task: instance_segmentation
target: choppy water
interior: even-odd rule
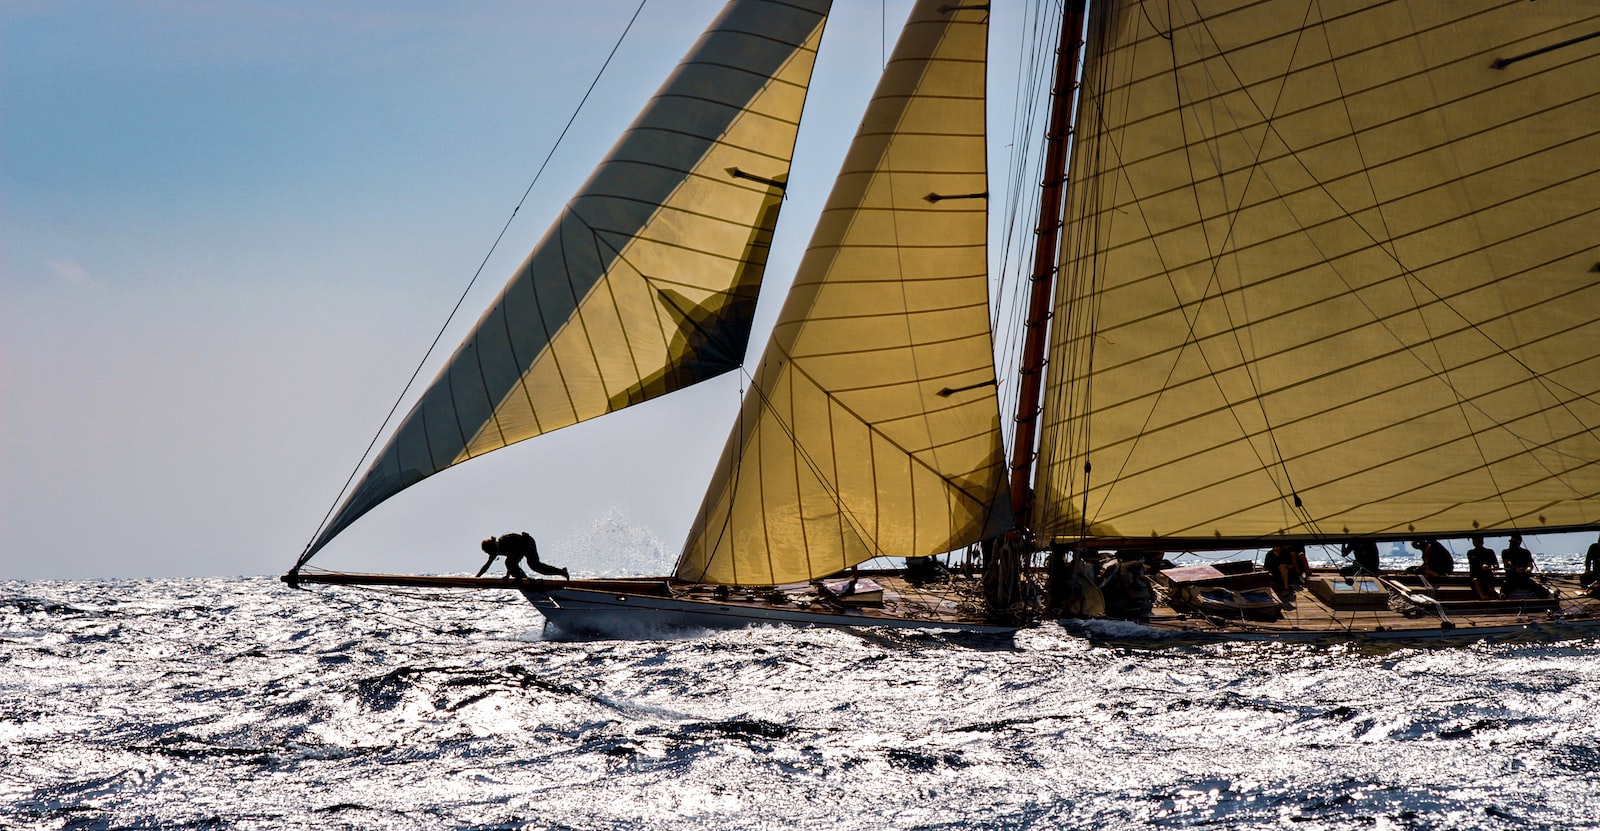
[[[486,594],[444,602],[394,594],[294,592],[267,578],[0,584],[0,826],[34,828],[891,828],[1600,828],[1600,645],[1595,640],[1424,648],[1265,644],[1126,648],[1088,643],[1051,625],[1002,640],[784,629],[747,630],[666,642],[546,642],[537,613],[509,597]]]

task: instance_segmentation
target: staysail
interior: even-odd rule
[[[613,411],[713,377],[742,364],[772,231],[782,202],[800,116],[830,0],[731,0],[525,260],[371,464],[366,474],[303,556],[308,557],[342,529],[391,495],[451,465],[522,440]]]
[[[938,0],[917,3],[887,65],[814,233],[675,572],[682,579],[729,584],[777,584],[828,574],[877,556],[927,555],[977,541],[987,525],[1008,515],[987,299],[985,113],[986,8]]]
[[[1220,545],[1272,537],[1386,536],[1589,526],[1600,519],[1600,232],[1600,8],[1593,3],[1172,0],[1160,3],[1095,3],[1074,155],[1033,521],[1040,536]]]

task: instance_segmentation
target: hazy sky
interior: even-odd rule
[[[486,0],[452,4],[390,0],[127,0],[113,3],[0,0],[0,579],[276,574],[286,570],[305,545],[633,12],[637,0]],[[332,569],[440,572],[476,569],[481,536],[526,528],[541,539],[546,558],[563,564],[597,520],[616,510],[676,551],[739,406],[740,378],[733,374],[670,397],[517,445],[435,476],[368,513],[313,561]],[[429,379],[564,203],[721,6],[720,0],[652,0],[422,375]],[[786,286],[878,71],[910,0],[835,0],[768,274],[768,288]],[[991,63],[991,191],[1003,193],[1015,56],[996,46]],[[996,4],[994,43],[1016,43],[1021,3]],[[758,352],[782,292],[767,292],[751,349]]]
[[[637,0],[474,2],[163,0],[156,2],[0,2],[0,579],[265,574],[283,572],[304,546],[633,12]],[[549,545],[580,533],[613,508],[677,549],[738,407],[739,379],[731,375],[676,396],[519,445],[443,473],[387,502],[336,539],[314,562],[334,568],[439,571],[476,569],[481,536],[526,528]],[[442,343],[435,360],[445,358],[579,184],[722,5],[720,0],[651,0]],[[806,217],[826,194],[881,63],[884,17],[897,29],[909,3],[838,0],[816,76],[769,283],[785,284],[811,231]],[[1001,56],[998,83],[1010,84],[1012,60]],[[781,297],[767,297],[761,319],[769,322]]]

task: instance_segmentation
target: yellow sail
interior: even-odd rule
[[[474,456],[697,383],[738,366],[744,358],[750,324],[829,0],[731,0],[522,264],[370,466],[365,476],[309,550],[307,556],[370,508],[417,481]]]
[[[1043,537],[1158,538],[1178,546],[1289,536],[1464,534],[1477,530],[1591,527],[1600,521],[1600,137],[1600,5],[1582,2],[1374,2],[1370,0],[1173,0],[1100,4],[1092,17],[1052,343],[1034,525]]]
[[[978,539],[993,515],[1007,515],[987,297],[984,101],[987,11],[942,0],[923,0],[911,14],[858,131],[760,363],[675,573],[685,579],[731,584],[777,584],[828,574],[880,555],[907,556],[940,553]]]

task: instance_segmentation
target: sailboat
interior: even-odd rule
[[[1116,587],[1148,560],[1160,573],[1135,579],[1148,602],[1127,616],[1149,631],[1225,637],[1440,637],[1600,626],[1600,604],[1576,575],[1538,575],[1542,596],[1482,595],[1466,578],[1313,568],[1300,595],[1272,605],[1268,572],[1239,561],[1160,569],[1161,555],[1600,528],[1600,8],[1577,2],[1318,0],[1064,2],[1061,11],[1021,353],[1010,381],[997,370],[989,275],[985,97],[989,4],[918,0],[887,62],[765,346],[751,369],[742,367],[829,6],[828,0],[731,0],[547,231],[283,579],[292,584],[511,587],[563,631],[607,633],[768,623],[1005,631],[1043,619],[1119,615]],[[730,371],[749,371],[749,388],[673,572],[658,578],[585,580],[346,574],[308,569],[308,560],[372,507],[435,473],[497,449],[663,396]],[[1016,411],[1007,431],[1002,386]]]

